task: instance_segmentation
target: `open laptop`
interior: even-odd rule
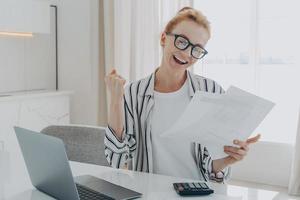
[[[124,200],[137,198],[142,196],[142,194],[125,188],[95,177],[87,175],[76,177],[75,181],[74,181],[66,153],[63,141],[57,138],[39,133],[19,127],[14,127],[16,134],[27,168],[32,184],[39,190],[57,199],[64,200],[82,200],[89,199],[87,200],[109,199]]]

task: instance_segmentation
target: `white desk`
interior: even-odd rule
[[[188,179],[177,178],[173,177],[152,174],[123,170],[119,170],[111,168],[93,165],[74,162],[70,162],[72,170],[74,176],[89,174],[128,188],[139,192],[143,194],[142,199],[154,200],[163,199],[182,199],[173,189],[172,182],[189,181]],[[244,187],[230,185],[216,184],[211,184],[211,186],[215,191],[215,193],[211,195],[203,197],[195,197],[183,198],[186,199],[200,199],[223,200],[232,199],[255,200],[267,200],[271,199],[278,200],[285,200],[289,199],[291,200],[300,199],[295,197],[287,196],[286,194],[275,191],[262,190]],[[19,186],[8,185],[4,189],[4,200],[51,200],[52,198],[36,190],[29,184],[27,185]]]

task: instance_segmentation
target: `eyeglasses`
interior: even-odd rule
[[[191,54],[193,58],[200,59],[202,58],[208,53],[201,45],[197,44],[195,45],[190,42],[187,38],[181,35],[176,34],[168,32],[165,34],[170,35],[175,37],[174,42],[174,46],[179,49],[181,50],[185,50],[190,46],[192,46],[191,50]]]

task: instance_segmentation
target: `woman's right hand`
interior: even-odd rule
[[[110,99],[110,106],[108,120],[108,125],[113,129],[117,136],[120,141],[122,139],[122,135],[124,124],[124,119],[123,121],[124,113],[123,101],[124,89],[125,79],[118,75],[116,70],[112,68],[112,70],[105,78],[105,82],[107,86],[110,93],[111,98]]]
[[[117,69],[112,69],[110,73],[105,77],[105,82],[110,92],[111,97],[111,101],[115,103],[119,103],[123,100],[124,90],[124,86],[126,82],[126,80],[119,75],[118,74],[116,70]]]

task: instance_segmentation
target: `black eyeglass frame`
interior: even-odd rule
[[[196,44],[196,45],[190,42],[189,39],[182,35],[169,32],[166,32],[167,35],[170,35],[175,37],[174,40],[174,45],[177,49],[182,50],[186,50],[186,49],[190,47],[188,46],[192,46],[191,51],[191,56],[196,59],[202,59],[207,53],[208,55],[208,51],[201,46],[202,45]],[[188,45],[184,48],[183,49],[179,48],[176,44],[176,41],[179,37],[184,38],[186,41],[187,39]],[[200,47],[204,52],[204,54],[200,57],[199,58],[194,56],[192,53],[194,48],[196,47]]]

